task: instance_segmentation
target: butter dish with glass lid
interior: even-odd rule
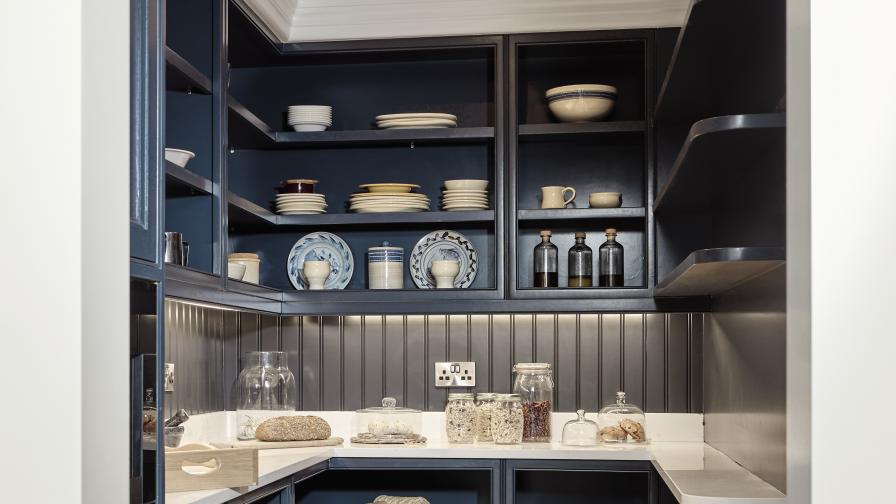
[[[420,410],[398,406],[395,398],[387,397],[382,400],[382,406],[370,407],[357,410],[353,417],[353,430],[355,434],[351,439],[351,443],[368,444],[421,444],[426,442],[426,438],[421,435],[422,425],[422,414]]]
[[[642,443],[647,442],[646,425],[646,418],[644,412],[637,406],[626,402],[626,393],[620,390],[616,395],[616,402],[601,409],[598,415],[599,436],[601,441],[607,443]]]

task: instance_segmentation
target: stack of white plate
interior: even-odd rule
[[[277,213],[283,215],[321,214],[326,212],[327,206],[324,194],[308,193],[283,193],[277,195],[275,201]]]
[[[443,190],[442,205],[443,210],[450,211],[459,211],[480,210],[487,209],[489,205],[487,188],[488,184],[488,180],[462,179],[457,180],[448,180],[444,182],[445,190]]]
[[[409,129],[432,128],[448,128],[457,126],[457,116],[451,114],[439,113],[399,113],[397,114],[389,114],[376,116],[376,121],[377,127],[384,129]]]
[[[296,132],[324,131],[332,125],[332,107],[319,105],[296,105],[288,107],[288,113],[287,122]]]
[[[395,183],[381,183],[377,184],[365,184],[358,187],[369,192],[354,193],[350,200],[350,210],[360,213],[409,212],[429,211],[430,207],[430,200],[425,194],[413,193],[412,189],[421,187],[415,184]]]

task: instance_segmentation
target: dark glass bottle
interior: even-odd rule
[[[593,258],[592,249],[585,244],[586,233],[582,232],[576,232],[575,237],[576,243],[569,249],[568,256],[568,287],[591,287],[593,282],[593,268],[592,264]]]
[[[598,285],[601,287],[620,287],[624,286],[624,248],[616,241],[617,231],[613,228],[607,228],[606,233],[607,241],[599,247],[599,281]]]
[[[534,287],[558,287],[558,248],[550,242],[551,231],[547,230],[541,230],[540,235],[542,241],[535,247],[533,255],[534,259]]]

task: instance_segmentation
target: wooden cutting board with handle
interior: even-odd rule
[[[275,441],[245,440],[237,440],[223,443],[217,442],[210,443],[217,448],[243,448],[266,449],[293,448],[332,446],[342,445],[344,441],[342,437],[331,437],[324,440],[300,441],[283,441],[279,442]]]

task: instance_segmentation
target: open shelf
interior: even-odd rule
[[[210,180],[175,164],[167,161],[165,162],[166,178],[166,197],[177,197],[201,195],[213,195],[214,185]]]
[[[275,132],[262,120],[232,96],[228,96],[228,109],[229,113],[228,122],[229,129],[228,134],[228,141],[230,148],[272,148],[275,144]]]
[[[775,110],[785,91],[785,3],[778,0],[701,0],[692,2],[686,25],[681,31],[656,104],[655,118],[658,123],[668,120],[690,124],[698,119],[728,114],[770,112]]]
[[[634,208],[603,208],[561,209],[528,209],[518,210],[517,217],[519,221],[543,221],[547,222],[554,221],[577,220],[612,219],[619,219],[642,218],[646,216],[646,210],[643,206]]]
[[[235,224],[268,225],[276,225],[278,216],[269,210],[262,207],[244,198],[232,193],[228,193],[227,198],[228,205],[231,211],[229,213],[229,221],[231,225]]]
[[[623,133],[643,133],[646,129],[646,123],[642,121],[609,121],[607,122],[565,123],[527,124],[519,125],[518,134],[521,141],[531,141],[550,140],[568,136],[581,135]]]
[[[662,280],[656,285],[655,293],[656,297],[675,297],[712,296],[726,291],[746,281],[763,274],[783,264],[786,256],[783,248],[773,247],[731,247],[727,248],[702,249],[693,252]]]
[[[211,83],[210,79],[197,69],[185,59],[170,48],[166,46],[165,50],[166,68],[166,77],[165,82],[167,91],[196,92],[204,94],[211,94]]]
[[[317,215],[276,215],[277,224],[283,226],[336,226],[375,225],[382,226],[408,224],[476,223],[492,222],[495,218],[495,210],[483,210],[479,211],[457,211],[453,212],[445,211],[372,213],[321,214]]]
[[[728,205],[740,200],[747,204],[753,204],[767,192],[762,190],[768,178],[781,171],[784,158],[785,134],[785,117],[783,113],[720,116],[706,119],[694,123],[673,165],[667,180],[659,192],[654,204],[654,212],[668,211],[701,210],[710,208],[719,200],[725,200]]]
[[[284,131],[274,133],[277,147],[297,148],[306,147],[347,147],[356,146],[402,144],[411,142],[430,143],[465,143],[486,141],[494,138],[495,131],[494,127],[461,127],[459,128],[397,129],[379,129],[342,131],[338,130],[331,130],[320,132],[294,132]]]

